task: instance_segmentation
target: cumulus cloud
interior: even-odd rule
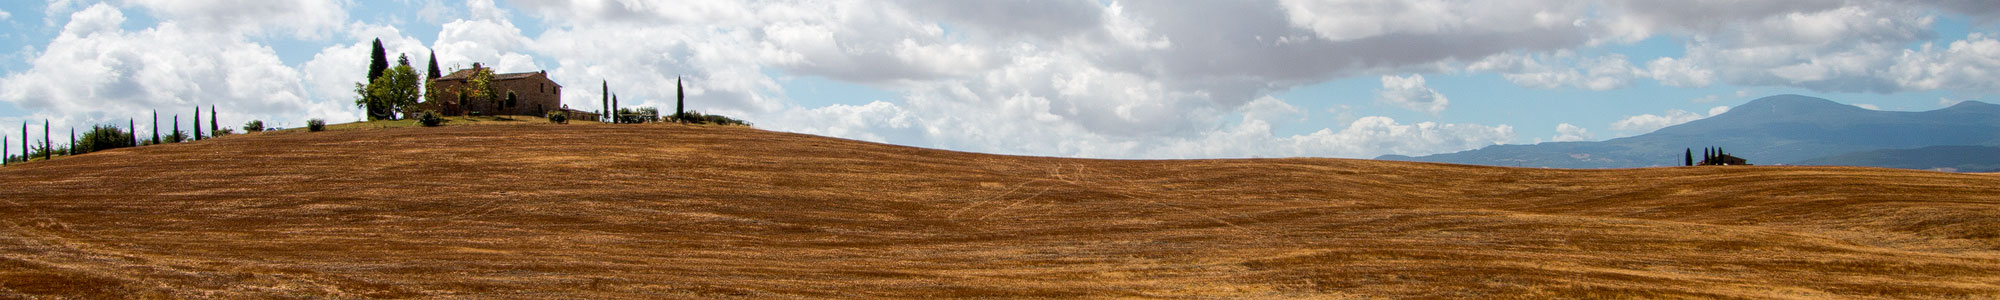
[[[334,0],[267,1],[257,0],[191,1],[166,0],[127,0],[126,4],[144,7],[155,16],[193,31],[259,34],[271,29],[284,29],[285,33],[303,37],[322,37],[344,25],[348,17],[342,1]]]
[[[1725,113],[1731,108],[1727,106],[1719,106],[1710,108],[1707,115],[1676,109],[1669,110],[1664,115],[1644,114],[1625,117],[1612,123],[1612,129],[1628,135],[1634,135],[1652,132],[1659,129]]]
[[[122,123],[128,118],[143,117],[155,109],[167,116],[192,112],[195,106],[227,107],[220,115],[224,124],[239,124],[253,118],[294,117],[317,106],[304,97],[300,84],[300,74],[282,63],[271,48],[243,40],[240,36],[194,31],[169,21],[156,27],[133,31],[119,29],[126,19],[121,11],[107,4],[95,4],[74,13],[62,31],[31,64],[29,69],[9,75],[0,81],[0,98],[65,124]]]
[[[1975,32],[1968,35],[1965,39],[1952,42],[1941,51],[1928,44],[1917,50],[1905,50],[1898,56],[1897,63],[1888,69],[1887,74],[1901,86],[1906,88],[1924,90],[1948,89],[1963,91],[1989,93],[2000,92],[2000,82],[1996,82],[1995,77],[2000,75],[2000,43],[1990,36]]]
[[[1448,107],[1449,101],[1444,95],[1426,86],[1424,77],[1419,74],[1413,74],[1406,77],[1389,75],[1381,77],[1382,87],[1377,93],[1377,101],[1390,104],[1417,111],[1437,115]]]
[[[1557,134],[1551,140],[1557,142],[1581,141],[1590,140],[1593,136],[1587,129],[1568,123],[1559,123],[1556,129]]]
[[[0,20],[7,20],[11,18],[11,13],[8,12],[3,10],[0,10]]]

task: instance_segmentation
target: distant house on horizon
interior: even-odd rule
[[[563,109],[560,90],[562,86],[552,81],[545,71],[518,73],[495,73],[493,80],[489,83],[499,94],[497,104],[482,100],[469,99],[462,91],[471,75],[484,66],[475,62],[471,68],[458,70],[444,76],[429,80],[429,88],[435,92],[427,94],[423,102],[409,109],[406,115],[430,109],[446,116],[461,116],[476,112],[482,115],[511,115],[544,116],[549,112]]]

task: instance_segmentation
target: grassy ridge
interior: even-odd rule
[[[1613,170],[1545,170],[1339,159],[1093,160],[988,155],[912,148],[724,126],[539,124],[538,119],[503,125],[251,134],[198,142],[113,150],[0,170],[0,297],[48,295],[99,297],[422,297],[489,296],[529,298],[898,297],[1440,297],[1444,298],[1665,297],[1835,298],[1991,296],[2000,291],[2000,177],[1886,169],[1821,167],[1665,168]]]

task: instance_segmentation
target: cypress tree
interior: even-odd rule
[[[437,65],[438,65],[436,57],[434,51],[429,56],[429,60],[427,68],[427,80],[432,79],[436,79],[441,77],[441,72]]]
[[[601,83],[603,84],[602,91],[602,101],[601,106],[604,112],[601,116],[600,121],[609,120],[612,113],[610,109],[611,105],[610,98],[610,94],[608,91],[608,80]]]
[[[1686,148],[1684,155],[1684,161],[1685,166],[1693,166],[1694,164],[1692,155],[1691,148]]]
[[[66,151],[66,155],[71,156],[76,155],[76,135],[73,126],[70,130],[70,142],[67,147]]]
[[[676,95],[677,99],[676,108],[676,112],[673,118],[678,122],[685,122],[684,118],[685,114],[684,105],[684,91],[682,87],[682,83],[680,77],[677,76],[676,83]]]
[[[178,114],[173,117],[173,130],[170,134],[172,141],[177,143],[182,142],[182,138],[179,130],[178,123]]]
[[[157,130],[161,127],[158,125],[157,110],[153,110],[152,113],[153,120],[152,133],[153,136],[151,140],[152,144],[160,144],[161,142],[160,136]]]
[[[193,128],[193,139],[197,141],[201,140],[203,136],[203,133],[199,125],[200,121],[200,111],[199,106],[196,106],[191,125]]]
[[[620,123],[623,121],[618,118],[617,107],[619,106],[616,94],[613,94],[612,97],[611,107],[613,112],[613,118],[612,116],[613,123]]]
[[[30,154],[30,150],[29,145],[30,143],[28,127],[28,123],[24,121],[22,128],[23,143],[22,145],[23,155],[22,155],[24,163],[28,160]]]
[[[139,144],[138,136],[136,134],[136,118],[128,118],[128,133],[131,137],[131,146],[138,146]]]
[[[44,131],[45,136],[44,145],[44,156],[45,161],[52,159],[52,135],[50,134],[49,121],[45,118]]]
[[[375,78],[380,77],[386,70],[388,66],[385,50],[379,38],[373,40],[373,46],[371,54],[371,60],[369,66],[369,72],[364,82],[370,82]]]
[[[211,128],[210,126],[210,134],[215,134],[220,132],[219,123],[217,120],[217,113],[214,105],[211,105],[210,114],[211,118],[210,119]]]

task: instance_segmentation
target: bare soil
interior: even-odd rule
[[[1985,298],[2000,296],[2000,176],[1889,169],[1833,167],[1687,167],[1610,170],[1552,170],[1338,159],[1098,160],[989,155],[904,147],[736,127],[669,125],[521,124],[270,132],[102,152],[0,168],[0,298],[923,298],[956,297],[1041,298]]]

